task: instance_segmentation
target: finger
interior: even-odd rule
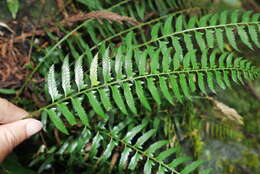
[[[8,123],[13,122],[19,120],[28,114],[26,111],[18,107],[11,103],[7,100],[2,98],[0,98],[0,124]]]
[[[22,120],[18,121],[8,124],[0,126],[0,162],[5,158],[8,153],[12,151],[12,149],[31,136],[38,132],[42,129],[42,125],[41,122],[34,119],[25,119],[27,120]]]

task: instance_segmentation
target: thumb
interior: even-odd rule
[[[12,149],[28,138],[41,130],[42,126],[41,122],[34,119],[25,119],[27,120],[22,120],[14,122],[9,124],[3,125],[0,126],[0,162],[5,158],[8,153],[12,151]]]

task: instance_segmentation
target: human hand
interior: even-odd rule
[[[13,149],[15,147],[28,138],[38,132],[42,129],[42,125],[41,122],[34,119],[28,119],[20,120],[29,113],[27,113],[27,112],[4,99],[0,98],[0,164],[9,152],[10,153]]]

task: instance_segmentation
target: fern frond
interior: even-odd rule
[[[258,37],[260,21],[259,20],[259,14],[253,14],[246,12],[239,11],[235,10],[236,11],[224,11],[218,14],[207,15],[200,18],[196,16],[191,18],[187,21],[185,21],[185,16],[181,15],[175,18],[175,20],[171,17],[166,20],[165,23],[158,23],[152,27],[151,40],[143,43],[136,47],[140,47],[147,46],[162,40],[166,40],[174,45],[176,52],[180,49],[181,44],[179,42],[185,44],[187,50],[192,50],[196,43],[202,51],[207,48],[213,48],[216,46],[223,51],[226,41],[231,45],[234,49],[239,51],[237,44],[236,33],[238,33],[239,40],[247,46],[248,48],[253,49],[254,45],[260,47]]]
[[[90,73],[85,75],[90,78],[90,83],[81,82],[84,87],[80,91],[68,89],[72,91],[71,95],[63,97],[57,101],[58,87],[54,78],[54,66],[50,69],[48,81],[56,83],[48,83],[50,94],[55,102],[39,110],[55,108],[59,104],[69,101],[71,101],[74,108],[83,124],[89,125],[87,115],[81,104],[81,99],[88,102],[92,107],[96,113],[104,118],[107,118],[104,109],[107,111],[112,108],[111,106],[117,107],[123,113],[128,115],[129,111],[135,114],[137,113],[137,103],[139,99],[140,104],[149,110],[151,109],[150,105],[148,101],[152,98],[156,102],[159,107],[162,102],[162,97],[166,99],[168,102],[173,103],[173,95],[182,103],[182,95],[191,100],[192,92],[197,91],[201,91],[206,94],[209,91],[215,92],[217,85],[224,89],[230,86],[231,81],[238,83],[242,83],[247,79],[255,79],[258,75],[256,71],[249,61],[241,58],[234,58],[232,54],[222,53],[216,50],[203,52],[200,62],[197,58],[201,56],[199,51],[193,50],[182,56],[178,53],[171,55],[170,49],[168,49],[164,43],[161,43],[161,49],[155,49],[149,46],[141,55],[139,50],[128,49],[122,47],[118,49],[116,60],[110,60],[108,49],[102,60],[103,67],[98,66],[98,55],[96,55],[91,64],[90,69]],[[75,75],[80,71],[83,69],[76,69]],[[122,49],[125,49],[126,54],[123,54]],[[135,54],[135,59],[132,58]]]
[[[216,46],[223,52],[226,47],[227,43],[231,45],[235,50],[239,51],[238,44],[239,41],[243,43],[248,47],[253,50],[254,46],[259,47],[258,35],[260,22],[259,21],[259,13],[253,14],[236,10],[234,11],[225,11],[218,14],[210,14],[199,18],[195,16],[186,21],[186,15],[182,15],[182,13],[191,11],[192,10],[197,10],[196,9],[188,9],[174,13],[167,18],[164,23],[162,22],[156,22],[151,29],[150,36],[151,40],[145,41],[141,39],[140,35],[133,35],[133,29],[141,27],[150,24],[150,22],[140,24],[124,31],[111,36],[101,41],[90,49],[89,46],[86,52],[83,52],[84,54],[103,44],[103,47],[106,47],[105,43],[110,40],[117,36],[121,36],[127,32],[129,33],[121,40],[127,40],[130,38],[135,41],[134,44],[134,48],[137,49],[154,44],[159,46],[162,41],[167,41],[167,47],[173,46],[176,53],[182,54],[186,50],[191,51],[195,48],[198,48],[202,51],[206,49],[213,48]],[[88,55],[88,59],[91,60],[91,56]],[[247,13],[247,18],[243,17]],[[145,42],[139,45],[138,43],[140,42]],[[151,22],[158,21],[156,20],[152,20]]]
[[[192,158],[188,157],[182,152],[180,147],[168,147],[170,143],[166,140],[152,141],[156,135],[157,131],[153,129],[146,131],[147,127],[147,120],[143,120],[141,124],[137,125],[130,119],[121,122],[110,130],[104,128],[100,128],[94,133],[87,129],[84,129],[80,136],[75,140],[66,140],[61,147],[53,152],[57,155],[62,156],[77,154],[78,158],[88,155],[91,158],[83,160],[86,162],[93,161],[95,165],[91,166],[98,172],[100,165],[108,166],[112,160],[114,154],[120,152],[120,154],[114,168],[125,171],[129,170],[133,171],[140,168],[140,163],[144,163],[142,169],[144,173],[149,174],[153,172],[164,174],[164,173],[187,174],[191,173],[203,164],[205,161],[197,161],[191,162]],[[89,146],[89,150],[84,150],[87,143]]]

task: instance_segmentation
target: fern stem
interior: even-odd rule
[[[33,76],[43,64],[44,63],[46,58],[47,58],[54,52],[56,48],[58,48],[61,43],[62,43],[67,39],[74,33],[91,21],[94,19],[88,19],[67,34],[52,47],[43,58],[43,61],[38,64],[29,75],[26,79],[24,83],[21,88],[17,91],[17,93],[16,97],[18,98],[23,91],[29,84]],[[133,0],[123,0],[115,5],[107,9],[107,10],[111,10],[131,1]]]
[[[148,74],[140,76],[132,77],[133,78],[128,78],[116,81],[114,81],[89,88],[83,90],[58,100],[57,101],[50,104],[35,111],[24,117],[24,119],[29,118],[35,117],[36,115],[46,109],[53,107],[58,104],[65,101],[73,98],[85,93],[102,88],[119,84],[127,82],[129,82],[147,78],[152,77],[168,76],[172,74],[176,74],[195,73],[201,72],[218,71],[235,71],[248,72],[252,72],[249,70],[245,70],[241,68],[211,68],[207,69],[200,69],[188,70],[176,71],[166,72],[154,74]]]

